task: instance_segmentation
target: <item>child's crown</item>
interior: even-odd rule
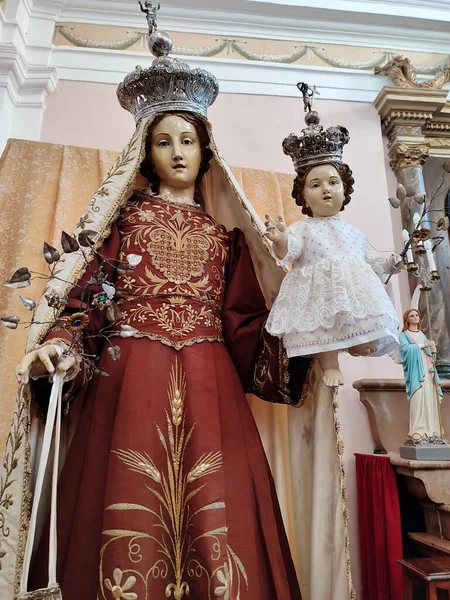
[[[320,117],[318,112],[312,110],[312,100],[316,92],[315,87],[311,88],[305,84],[297,85],[303,94],[305,106],[305,122],[307,126],[299,136],[292,133],[284,139],[282,145],[284,153],[292,158],[294,167],[297,172],[305,168],[328,163],[342,163],[343,146],[349,142],[350,136],[348,131],[345,127],[339,126],[330,127],[325,130],[320,124]]]

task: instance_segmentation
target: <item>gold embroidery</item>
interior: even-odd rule
[[[127,600],[137,600],[137,595],[133,592],[128,592],[133,588],[136,583],[136,577],[132,576],[129,576],[122,585],[122,581],[123,573],[120,568],[115,568],[113,572],[113,579],[112,583],[109,578],[105,580],[105,588],[111,591],[113,598],[118,600],[122,599]]]
[[[240,597],[242,586],[248,587],[248,577],[243,564],[226,542],[228,527],[224,525],[191,537],[191,529],[198,515],[206,511],[222,511],[225,519],[225,503],[220,501],[204,505],[192,511],[191,500],[202,492],[207,483],[197,485],[198,481],[219,471],[222,467],[222,455],[220,451],[212,451],[202,454],[188,469],[186,463],[187,450],[195,430],[195,424],[187,430],[185,424],[186,379],[183,369],[176,358],[170,373],[168,392],[169,411],[166,410],[166,433],[156,424],[157,433],[166,455],[166,463],[164,467],[155,464],[150,456],[131,450],[118,450],[114,452],[128,468],[146,478],[146,488],[159,503],[159,510],[154,510],[146,506],[130,503],[120,503],[107,506],[106,511],[142,511],[154,517],[153,531],[140,532],[117,529],[103,531],[105,539],[100,554],[100,591],[104,600],[111,600],[107,592],[129,589],[135,584],[136,578],[143,583],[145,593],[140,600],[150,600],[148,579],[166,579],[171,575],[172,581],[165,587],[165,597],[181,600],[191,594],[188,580],[206,578],[208,594],[204,599]],[[103,565],[105,552],[112,543],[129,538],[128,555],[130,562],[136,565],[136,569],[126,569],[128,578],[122,587],[122,571],[115,568],[113,578],[115,587],[109,578],[104,578]],[[159,557],[145,574],[137,569],[144,557],[140,547],[140,540],[150,540],[155,543]],[[210,572],[196,555],[196,547],[199,540],[211,542],[211,560],[219,564]]]
[[[194,331],[199,324],[203,324],[207,327],[215,330],[220,337],[222,330],[222,323],[220,318],[214,315],[212,310],[206,306],[202,306],[198,309],[190,304],[182,304],[174,302],[175,306],[170,303],[163,303],[161,307],[155,308],[149,303],[145,305],[139,303],[124,313],[124,323],[131,324],[131,320],[144,324],[151,318],[162,329],[171,335],[177,337],[182,337]]]
[[[132,337],[140,339],[141,338],[146,338],[153,341],[157,341],[178,351],[185,347],[191,346],[197,343],[208,342],[224,342],[223,337],[215,335],[207,336],[206,335],[191,337],[181,341],[174,341],[165,336],[153,333],[143,331],[139,331],[132,336]],[[120,332],[112,332],[109,337],[116,337],[120,336]]]
[[[129,201],[123,212],[121,230],[121,257],[137,247],[141,253],[150,255],[152,268],[147,265],[136,283],[125,285],[136,296],[159,294],[162,291],[180,294],[187,291],[199,298],[214,298],[219,299],[223,291],[224,281],[223,273],[218,273],[217,267],[205,273],[206,262],[219,260],[224,266],[228,255],[228,238],[223,227],[215,224],[213,220],[196,207],[182,207],[154,198],[143,201],[141,199]],[[123,277],[118,277],[118,285],[125,281]]]

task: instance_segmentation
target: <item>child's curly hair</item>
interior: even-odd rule
[[[322,166],[320,165],[315,165],[311,166],[308,166],[297,172],[297,175],[294,181],[292,195],[297,205],[302,206],[302,213],[311,217],[313,216],[311,209],[306,206],[305,199],[303,195],[303,191],[308,173],[316,166]],[[352,194],[354,190],[353,186],[355,182],[351,170],[347,164],[343,163],[327,163],[335,167],[342,179],[344,187],[344,201],[340,210],[343,211],[346,205],[350,202]]]

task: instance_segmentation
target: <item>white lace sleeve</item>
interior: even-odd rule
[[[395,265],[402,260],[399,254],[393,253],[389,255],[385,253],[380,253],[373,249],[373,248],[366,239],[365,256],[365,260],[372,268],[377,275],[382,279],[384,275],[389,275],[392,270],[395,274],[400,272],[400,269],[394,267]]]
[[[296,227],[297,223],[295,223],[287,230],[288,234],[288,250],[286,255],[282,259],[278,259],[278,264],[285,266],[291,264],[301,256],[303,249],[303,237],[300,232],[299,227]]]

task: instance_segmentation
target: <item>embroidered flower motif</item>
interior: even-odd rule
[[[230,600],[231,590],[231,580],[227,562],[225,563],[222,570],[218,570],[216,575],[218,580],[222,585],[215,588],[214,593],[216,597],[224,598],[222,599],[226,600]]]
[[[215,232],[215,227],[211,224],[204,223],[202,226],[203,230],[208,234],[211,234]]]
[[[143,211],[139,211],[138,215],[139,221],[144,222],[150,222],[154,219],[155,215],[155,212],[151,210],[145,210]]]
[[[6,509],[13,505],[13,496],[11,493],[7,493],[9,494],[6,494],[1,504]]]
[[[133,588],[136,583],[136,577],[130,575],[122,586],[122,581],[123,573],[120,568],[116,568],[113,572],[113,584],[109,578],[105,579],[105,588],[112,592],[112,596],[114,600],[137,600],[138,597],[136,593],[128,591]]]
[[[135,279],[128,276],[123,278],[123,287],[126,289],[132,289],[132,283],[133,285],[136,281]]]
[[[83,330],[87,326],[89,322],[89,318],[87,314],[83,313],[75,313],[67,319],[67,328],[72,332],[78,332]]]
[[[169,219],[169,221],[175,221],[180,228],[186,220],[185,216],[181,210],[176,210],[176,211]]]
[[[89,224],[93,222],[93,219],[90,214],[89,214],[81,216],[79,221],[75,227],[76,229],[79,228],[84,229],[86,224]]]
[[[97,195],[101,197],[108,196],[109,196],[109,192],[106,187],[103,187],[98,190]]]

